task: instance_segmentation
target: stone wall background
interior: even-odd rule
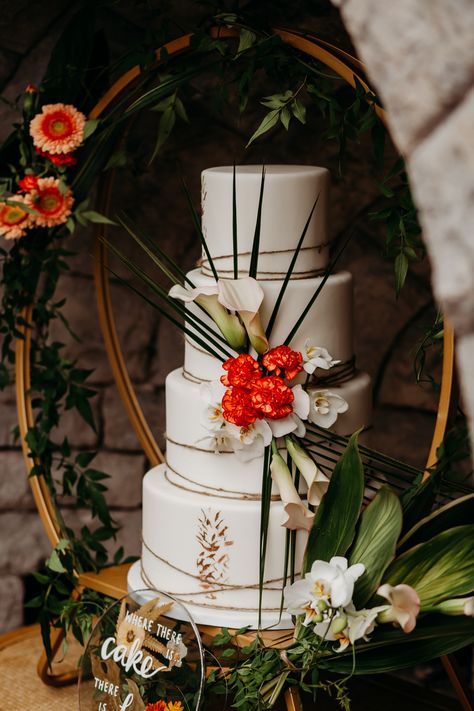
[[[355,278],[355,345],[358,367],[368,371],[374,379],[375,415],[374,444],[386,452],[420,466],[427,455],[437,401],[430,388],[415,385],[412,366],[414,349],[435,315],[427,260],[412,270],[400,298],[395,300],[392,264],[383,258],[383,226],[369,221],[367,214],[380,198],[365,143],[349,145],[346,179],[337,177],[337,146],[321,139],[322,128],[314,118],[307,126],[275,133],[267,140],[244,151],[245,142],[263,115],[256,101],[242,120],[227,114],[212,119],[203,91],[206,82],[196,84],[195,97],[189,108],[191,126],[181,126],[158,160],[148,169],[146,163],[152,149],[155,128],[152,116],[143,117],[136,128],[135,166],[118,177],[113,203],[128,212],[187,268],[193,267],[199,251],[178,181],[182,171],[198,203],[200,170],[213,165],[246,162],[314,163],[328,167],[333,176],[331,236],[336,238],[351,225],[356,225],[356,237],[345,254],[343,268],[351,269]],[[99,452],[95,464],[112,475],[108,498],[116,518],[123,526],[118,538],[128,554],[138,554],[141,519],[141,478],[148,467],[121,405],[104,352],[95,307],[94,287],[91,274],[91,234],[81,229],[68,243],[79,254],[71,260],[71,272],[60,281],[59,296],[67,296],[66,314],[80,342],[73,341],[59,325],[54,335],[68,344],[68,353],[79,358],[82,366],[94,368],[93,382],[98,391],[94,401],[99,427],[96,435],[76,416],[65,415],[59,434],[68,436],[74,449],[95,448]],[[31,593],[31,572],[37,569],[50,550],[30,495],[21,453],[10,432],[17,419],[12,390],[0,394],[0,632],[19,626],[24,621],[23,596]],[[182,363],[181,338],[119,282],[112,287],[118,326],[129,370],[147,417],[160,443],[164,428],[164,377],[168,371]],[[29,82],[39,82],[56,36],[77,4],[51,0],[19,0],[15,3],[0,1],[0,81],[3,95],[12,100]],[[149,23],[141,7],[130,0],[103,10],[103,22],[115,54],[133,38],[138,38]],[[343,46],[351,48],[338,14],[328,3],[321,3],[314,15],[298,20],[302,27]],[[192,3],[181,0],[172,10],[179,26],[189,28],[201,11]],[[0,105],[0,132],[4,138],[13,117],[7,105]],[[68,510],[68,519],[77,523],[89,520],[89,512]],[[259,95],[273,93],[263,85]],[[394,149],[388,149],[388,161],[394,158]],[[116,238],[128,248],[121,234]]]

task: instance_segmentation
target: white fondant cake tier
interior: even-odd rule
[[[166,457],[169,468],[177,475],[183,478],[181,485],[191,490],[197,486],[207,487],[210,493],[221,494],[260,495],[263,459],[259,457],[247,462],[240,461],[234,452],[215,453],[209,431],[203,425],[203,415],[205,407],[200,385],[185,378],[182,369],[171,371],[166,380],[166,408],[167,438]],[[328,389],[344,398],[349,406],[347,412],[340,414],[333,428],[337,433],[347,435],[360,428],[370,426],[371,422],[371,379],[366,373],[357,373],[354,378],[338,386],[322,386],[322,389]]]
[[[255,620],[258,607],[260,500],[227,499],[181,488],[170,481],[166,465],[162,464],[154,468],[145,475],[143,486],[143,534],[142,567],[145,583],[177,598],[186,604],[191,604],[203,610],[222,610],[222,624],[226,623],[225,610],[239,610],[247,612],[250,620]],[[283,515],[281,501],[271,501],[262,609],[275,615],[275,623],[279,616],[285,545],[285,529],[280,526]],[[307,535],[298,532],[296,550],[296,570],[300,570]]]
[[[262,208],[259,257],[257,278],[264,279],[285,276],[295,249],[318,194],[319,198],[295,266],[295,276],[310,276],[326,268],[328,259],[327,214],[328,210],[329,172],[325,168],[313,166],[269,165],[265,167],[265,181]],[[232,239],[233,191],[233,166],[209,168],[202,172],[202,230],[219,276],[233,277]],[[262,166],[248,165],[236,167],[236,191],[239,274],[248,274],[258,206],[262,171]],[[207,259],[203,254],[202,270],[208,275],[212,274]]]
[[[313,345],[324,346],[334,358],[343,362],[349,361],[353,355],[353,321],[352,317],[353,299],[353,286],[351,273],[344,271],[330,275],[318,296],[290,344],[293,349],[302,351],[308,338]],[[282,344],[300,315],[322,281],[322,276],[309,279],[291,280],[288,285],[271,334],[270,345],[275,346]],[[223,375],[220,362],[192,341],[191,337],[187,335],[185,343],[184,370],[189,377],[199,380],[213,380]],[[262,324],[266,328],[282,285],[281,281],[260,282],[265,295],[260,311]],[[202,275],[197,269],[188,274],[194,284],[199,285],[214,283],[213,278]],[[216,331],[216,326],[196,304],[186,305]]]

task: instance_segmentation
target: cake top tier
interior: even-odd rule
[[[266,165],[262,210],[259,257],[257,279],[284,279],[296,247],[317,197],[318,201],[293,272],[293,278],[312,277],[322,272],[328,264],[327,216],[328,212],[329,174],[327,169],[315,166],[287,165]],[[216,269],[220,276],[232,278],[233,274],[233,166],[208,168],[202,172],[202,229]],[[238,267],[240,275],[248,273],[255,230],[262,176],[262,165],[236,166],[236,184]],[[207,276],[212,274],[208,261],[203,254],[202,270]]]

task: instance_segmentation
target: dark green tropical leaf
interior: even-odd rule
[[[437,534],[456,526],[470,524],[474,519],[474,493],[449,502],[421,520],[410,529],[399,542],[398,547],[399,553],[421,542],[428,540]]]
[[[371,674],[388,672],[409,667],[449,654],[474,642],[474,620],[464,617],[456,618],[431,615],[418,624],[414,631],[408,634],[397,628],[387,629],[378,628],[369,642],[359,642],[356,646],[356,663],[355,674]],[[335,654],[330,657],[321,657],[318,663],[319,667],[338,673],[351,673],[353,668],[353,656],[352,651],[340,654]]]
[[[383,577],[383,582],[395,585],[403,583],[411,586],[416,590],[424,607],[433,605],[443,600],[470,593],[474,590],[474,525],[463,525],[444,531],[427,541],[421,543],[402,554],[391,564]]]
[[[396,544],[402,528],[402,509],[398,498],[389,487],[383,486],[364,511],[360,520],[356,537],[349,559],[350,564],[361,563],[365,564],[365,571],[356,584],[354,596],[354,603],[358,609],[362,608],[375,592],[379,585],[383,574],[395,555]]]
[[[359,433],[355,433],[350,439],[346,449],[337,463],[332,475],[328,489],[321,502],[316,514],[312,528],[310,532],[303,565],[303,573],[307,572],[315,560],[323,560],[328,561],[332,556],[345,554],[354,539],[356,524],[358,520],[363,499],[364,483],[364,473],[357,443]]]

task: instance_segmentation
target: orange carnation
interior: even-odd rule
[[[284,371],[284,376],[291,381],[302,369],[303,357],[301,353],[293,350],[285,345],[281,345],[270,350],[264,355],[262,363],[271,373],[273,370],[278,377]]]
[[[82,144],[84,137],[84,132],[86,116],[71,105],[59,103],[44,105],[41,112],[34,117],[30,123],[30,133],[35,147],[52,154],[61,154],[70,153]]]
[[[225,392],[222,400],[223,416],[225,420],[240,427],[245,427],[255,422],[257,418],[257,413],[252,403],[251,392],[247,389],[243,387],[233,387]]]
[[[292,390],[286,385],[282,378],[275,376],[265,376],[252,384],[252,389],[250,393],[250,401],[259,418],[280,419],[289,415],[293,410],[292,404],[294,397]]]
[[[37,187],[26,195],[26,203],[38,213],[34,217],[34,222],[37,226],[48,227],[52,227],[64,223],[69,217],[74,200],[72,192],[68,187],[64,193],[60,191],[60,183],[58,179],[51,177],[38,179]]]
[[[26,175],[25,177],[17,181],[19,186],[21,190],[27,192],[36,189],[38,186],[38,178],[33,175]]]
[[[4,202],[0,202],[0,235],[8,240],[20,238],[25,235],[26,231],[32,224],[31,214],[21,208],[21,204],[8,204]],[[21,195],[17,195],[11,200],[17,203],[21,203],[25,202],[25,198]]]
[[[262,371],[257,361],[250,354],[240,354],[238,357],[230,358],[224,362],[222,367],[229,372],[221,377],[221,382],[226,386],[236,386],[244,388],[250,387],[252,383],[262,377]]]
[[[49,159],[53,164],[60,166],[62,165],[69,166],[77,164],[77,159],[71,154],[55,154],[44,151],[39,148],[35,148],[36,152],[39,156]]]

